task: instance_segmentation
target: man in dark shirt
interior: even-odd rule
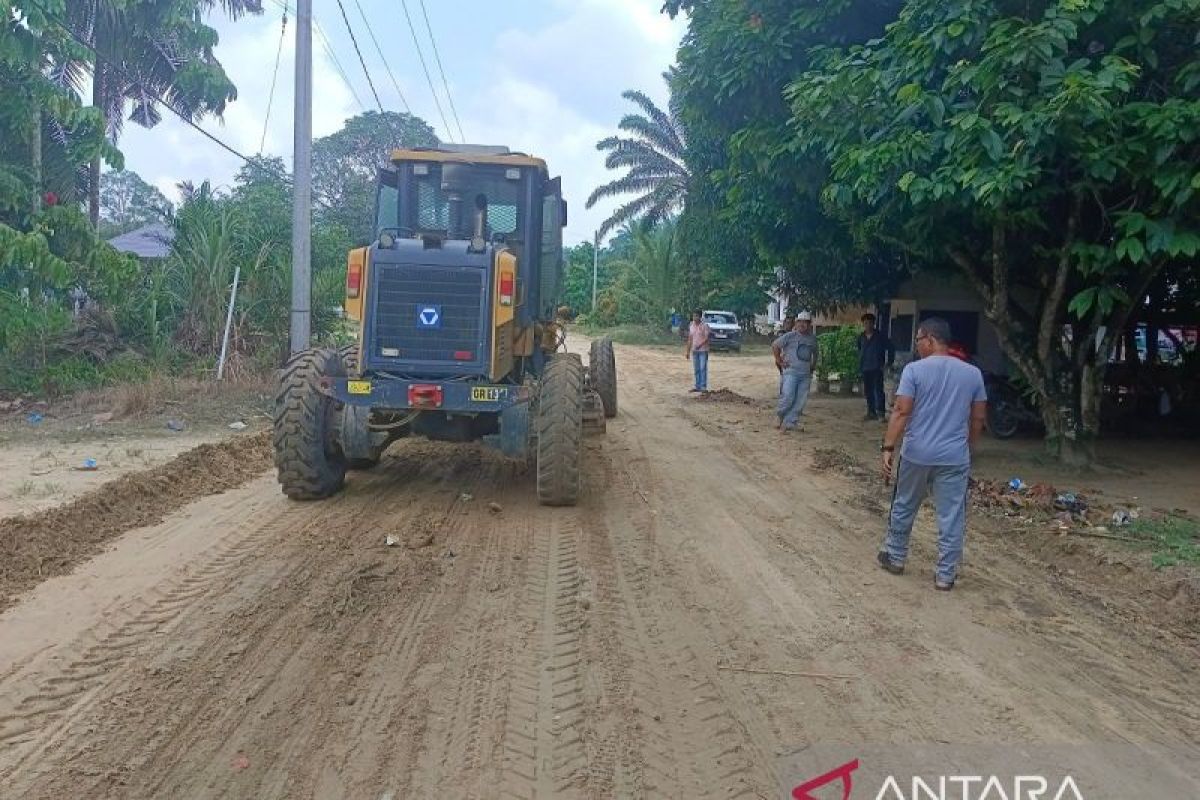
[[[875,328],[876,317],[869,312],[861,317],[863,332],[858,338],[859,367],[862,377],[863,392],[867,405],[865,420],[886,419],[886,403],[884,393],[884,368],[892,366],[895,355],[894,348],[888,336]]]

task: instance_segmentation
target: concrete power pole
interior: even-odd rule
[[[311,336],[311,170],[312,82],[312,0],[297,0],[295,63],[293,176],[292,277],[292,292],[290,338],[290,350],[294,353],[309,348]]]
[[[599,232],[597,232],[594,237],[593,279],[593,285],[591,311],[594,313],[596,309],[597,299],[598,258],[600,239]]]

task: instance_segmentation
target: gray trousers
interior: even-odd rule
[[[938,524],[938,557],[936,575],[939,580],[954,581],[962,555],[965,534],[966,508],[970,465],[952,466],[925,466],[901,459],[897,471],[895,489],[884,546],[885,551],[893,563],[903,564],[907,558],[910,534],[919,507],[932,486]]]

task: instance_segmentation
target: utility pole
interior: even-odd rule
[[[593,285],[591,311],[594,313],[596,309],[597,299],[598,258],[600,242],[600,237],[599,232],[596,232],[594,239],[593,277]]]
[[[311,332],[311,136],[312,112],[312,0],[297,0],[295,64],[293,177],[292,262],[292,292],[290,338],[290,349],[293,354],[306,349],[310,346]]]

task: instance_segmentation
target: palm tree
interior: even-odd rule
[[[652,224],[668,217],[682,208],[691,176],[686,160],[686,142],[681,123],[674,109],[669,112],[662,110],[642,92],[628,89],[621,95],[636,104],[644,113],[627,114],[620,122],[618,127],[632,136],[610,136],[597,143],[597,149],[608,153],[605,164],[609,169],[629,168],[625,175],[595,189],[585,203],[589,209],[602,198],[633,194],[639,196],[615,210],[601,227],[598,236],[602,237],[613,228],[638,218]]]
[[[643,220],[630,226],[632,246],[626,256],[609,263],[607,267],[616,278],[613,284],[606,292],[615,302],[623,321],[653,324],[665,319],[671,308],[679,306],[681,258],[675,235],[676,220],[668,218],[659,226]]]
[[[261,0],[193,0],[189,8],[174,0],[146,0],[133,4],[112,0],[83,0],[67,4],[67,25],[96,52],[93,64],[62,69],[61,76],[81,93],[83,69],[90,69],[92,80],[92,105],[100,111],[110,141],[115,144],[123,127],[126,105],[131,104],[129,119],[149,129],[160,122],[159,97],[182,116],[193,121],[208,113],[221,115],[227,102],[236,98],[236,91],[213,54],[214,32],[204,24],[200,15],[219,6],[231,18],[262,11]],[[99,221],[100,155],[91,161],[88,184],[90,217],[94,225]]]

